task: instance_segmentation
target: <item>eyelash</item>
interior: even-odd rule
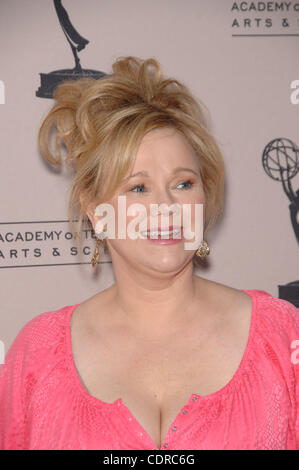
[[[188,183],[190,186],[187,188],[183,188],[183,190],[186,190],[191,189],[194,184],[195,183],[190,180],[187,180],[181,183],[178,184],[184,184]],[[140,194],[142,192],[138,191],[132,191],[135,189],[139,187],[143,187],[143,188],[145,187],[144,184],[139,184],[137,185],[136,185],[129,189],[130,192],[135,192]]]

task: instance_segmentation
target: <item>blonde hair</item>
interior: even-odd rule
[[[204,234],[212,227],[223,211],[224,189],[224,163],[218,144],[207,128],[207,123],[203,110],[205,105],[193,97],[186,85],[173,78],[166,78],[162,75],[160,63],[154,58],[143,60],[136,57],[118,57],[112,66],[112,73],[100,79],[85,78],[64,81],[56,88],[53,95],[55,102],[43,121],[38,134],[38,143],[41,154],[47,162],[55,166],[62,165],[60,143],[67,148],[66,165],[74,169],[75,173],[69,198],[68,217],[72,232],[77,241],[85,220],[91,228],[90,221],[86,214],[88,205],[96,201],[97,205],[110,199],[133,166],[140,143],[145,134],[154,129],[164,127],[173,127],[182,132],[196,152],[200,161],[201,174],[206,201]],[[50,132],[53,127],[58,131],[55,141],[55,155],[50,151]],[[73,224],[73,218],[79,216],[76,230]],[[106,252],[107,246],[104,239],[104,247]]]

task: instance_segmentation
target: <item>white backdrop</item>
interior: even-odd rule
[[[262,165],[262,152],[271,140],[284,136],[299,146],[299,81],[299,25],[299,2],[236,2],[222,0],[64,0],[63,4],[74,27],[91,42],[79,54],[82,67],[110,73],[112,62],[119,56],[131,55],[143,58],[155,57],[162,65],[164,74],[182,80],[210,110],[211,128],[223,152],[227,172],[225,212],[223,217],[207,238],[211,251],[208,268],[197,274],[227,285],[242,289],[262,289],[278,297],[278,286],[299,279],[298,245],[291,225],[287,198],[280,183],[267,176]],[[74,241],[68,240],[67,207],[71,176],[64,170],[59,173],[53,171],[42,161],[37,148],[37,133],[43,118],[52,104],[52,100],[40,98],[35,94],[40,85],[40,73],[74,67],[73,55],[61,29],[52,0],[0,0],[1,83],[0,126],[1,215],[0,220],[0,282],[1,294],[0,337],[7,351],[21,327],[38,314],[80,302],[115,282],[111,262],[103,263],[96,277],[90,264],[79,264],[76,256],[69,254]],[[90,263],[95,241],[86,233],[84,261]],[[299,173],[292,180],[293,190],[299,189]],[[54,247],[61,255],[54,256]]]

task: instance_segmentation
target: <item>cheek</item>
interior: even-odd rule
[[[147,228],[147,217],[144,212],[136,211],[131,212],[135,215],[128,215],[125,210],[119,211],[116,207],[115,212],[115,239],[111,242],[116,242],[121,248],[125,242],[125,247],[130,249],[131,244],[139,240],[138,238],[135,239],[133,238],[135,233]],[[123,238],[117,238],[118,236]],[[126,209],[128,210],[128,205]]]
[[[206,203],[205,196],[202,190],[201,190],[194,192],[191,197],[186,196],[183,201],[180,201],[180,202],[182,206],[182,213],[185,207],[186,208],[190,211],[192,220],[193,220],[197,213],[198,214],[200,210],[205,211],[205,205]],[[196,206],[198,205],[202,205],[202,209]]]
[[[110,245],[112,249],[112,253],[114,252],[118,254],[120,256],[127,259],[128,260],[132,260],[138,258],[140,255],[140,253],[145,252],[140,244],[144,241],[137,239],[136,240],[130,239],[127,235],[126,239],[117,239],[109,240],[109,245]],[[140,250],[137,248],[140,246]],[[136,242],[138,242],[137,246]]]

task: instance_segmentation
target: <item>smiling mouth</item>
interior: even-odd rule
[[[168,230],[162,229],[144,231],[140,232],[143,237],[148,238],[154,238],[158,239],[163,237],[164,239],[171,238],[180,238],[182,230],[182,227],[178,227],[176,228],[172,228]]]

